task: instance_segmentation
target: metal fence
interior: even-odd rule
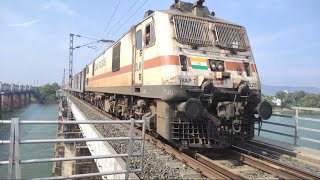
[[[131,120],[93,121],[43,121],[39,120],[35,121],[27,120],[29,121],[17,119],[19,118],[15,118],[11,120],[0,120],[0,124],[11,124],[10,135],[10,140],[0,140],[0,144],[9,144],[9,157],[7,161],[0,161],[0,165],[8,165],[8,174],[7,179],[19,179],[23,178],[21,175],[21,164],[41,163],[48,162],[56,162],[76,160],[96,159],[111,158],[120,158],[126,157],[126,168],[123,170],[114,171],[110,172],[103,172],[82,174],[78,174],[67,176],[44,177],[39,179],[63,179],[80,178],[98,176],[120,174],[125,174],[125,179],[129,179],[129,173],[134,173],[142,171],[143,165],[144,148],[145,132],[145,124],[143,120],[137,120],[131,119]],[[34,159],[21,160],[20,151],[20,144],[27,144],[50,143],[62,143],[60,142],[69,143],[79,142],[102,141],[118,141],[121,140],[125,140],[129,141],[128,146],[127,153],[123,154],[95,155],[97,156],[83,156],[63,158],[56,158]],[[81,138],[59,139],[43,139],[25,140],[21,140],[20,131],[20,124],[87,124],[130,124],[129,133],[129,137],[116,137],[94,138]],[[131,157],[140,157],[140,167],[137,169],[131,169],[130,167]],[[142,136],[136,136],[134,132],[134,124],[138,124],[142,126]],[[140,140],[141,147],[139,152],[133,152],[132,149],[133,144],[135,140]],[[12,176],[15,174],[15,177]]]
[[[271,122],[267,120],[262,121],[263,123],[268,124],[284,127],[286,127],[294,129],[294,134],[290,134],[264,129],[261,128],[260,131],[271,133],[284,136],[293,138],[294,140],[294,145],[297,145],[297,141],[298,139],[315,143],[320,144],[320,140],[316,139],[309,138],[301,136],[298,136],[298,130],[303,130],[311,132],[320,133],[320,129],[315,129],[311,128],[303,127],[300,125],[299,120],[309,121],[313,122],[317,122],[320,123],[320,119],[311,118],[303,117],[299,116],[299,111],[303,111],[320,112],[320,108],[316,108],[298,107],[290,107],[294,110],[295,110],[295,116],[277,114],[273,114],[273,116],[283,117],[286,118],[292,118],[290,119],[294,120],[294,125],[292,125],[281,123]],[[260,129],[256,128],[254,129],[258,130]],[[257,134],[260,135],[260,134],[261,133]]]

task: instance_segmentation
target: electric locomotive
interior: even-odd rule
[[[272,111],[271,105],[266,102],[261,102],[261,86],[257,69],[245,28],[241,26],[219,18],[204,5],[204,0],[198,0],[194,3],[189,3],[176,0],[168,10],[146,12],[143,20],[134,26],[110,47],[106,50],[73,78],[71,87],[73,94],[120,118],[125,119],[135,118],[146,120],[148,130],[153,132],[180,147],[217,148],[224,148],[237,143],[244,142],[254,137],[254,123],[270,118]]]

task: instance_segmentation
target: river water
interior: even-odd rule
[[[276,125],[266,124],[266,123],[262,125],[262,129],[265,129],[270,131],[274,131],[287,134],[294,135],[294,129],[289,127],[285,127]],[[276,134],[260,131],[260,136],[278,140],[281,141],[293,144],[294,142],[294,138]],[[295,119],[282,117],[272,116],[268,121],[272,122],[285,124],[290,125],[295,125]],[[299,127],[302,127],[315,129],[320,130],[320,122],[314,122],[302,120],[299,119],[298,123]],[[320,133],[308,131],[306,130],[298,130],[298,136],[300,136],[317,140],[320,140]],[[320,150],[320,144],[313,142],[298,139],[297,144],[303,146],[309,147],[315,149]],[[320,120],[320,114],[313,114],[299,113],[300,118],[301,117],[313,118],[319,120]],[[293,113],[280,113],[283,114],[292,116],[296,115]],[[257,134],[257,130],[255,133]],[[257,124],[256,127],[258,127]]]
[[[41,104],[31,104],[17,111],[12,113],[4,114],[4,117],[1,119],[10,119],[18,116],[21,120],[57,120],[58,116],[58,104],[51,104],[47,105]],[[56,138],[56,125],[20,125],[20,137],[22,137],[22,140],[37,139],[41,139]],[[20,146],[21,159],[48,158],[53,156],[54,144],[24,144]],[[22,165],[22,177],[25,179],[40,177],[46,177],[51,176],[52,163],[39,163],[35,164]],[[8,140],[10,137],[10,125],[0,125],[0,140]],[[8,145],[0,145],[0,160],[8,160]],[[0,166],[0,179],[6,179],[8,166]]]

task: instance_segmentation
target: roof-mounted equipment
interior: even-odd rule
[[[196,0],[193,4],[191,3],[184,2],[179,0],[175,0],[174,4],[171,5],[171,9],[178,9],[182,11],[187,11],[191,12],[195,15],[201,17],[206,17],[211,14],[210,13],[209,9],[205,6],[203,6],[203,2],[204,4],[205,0]]]

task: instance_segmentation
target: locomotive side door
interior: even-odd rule
[[[133,73],[133,85],[137,86],[141,86],[143,78],[143,45],[142,30],[142,26],[141,24],[136,27],[135,36],[134,54]]]

